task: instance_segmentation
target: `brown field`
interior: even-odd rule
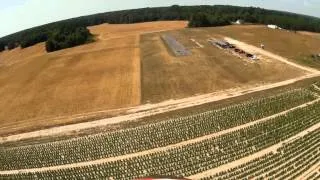
[[[140,50],[139,45],[141,33],[172,29],[182,28],[186,26],[186,22],[155,22],[151,23],[146,23],[126,25],[111,25],[105,24],[88,28],[92,33],[96,35],[96,42],[80,46],[51,53],[46,53],[44,47],[43,43],[24,49],[17,48],[13,50],[0,53],[0,95],[1,99],[0,104],[0,130],[1,134],[22,131],[29,129],[48,127],[60,124],[70,123],[67,117],[76,114],[139,105],[141,97],[140,82]]]
[[[306,35],[318,38],[320,38],[320,33],[311,32],[305,31],[299,31],[300,34]]]
[[[312,33],[306,32],[302,33],[289,32],[285,30],[277,30],[269,29],[265,26],[259,25],[234,25],[230,26],[215,28],[207,28],[207,31],[213,33],[218,33],[259,47],[262,42],[265,46],[266,50],[277,54],[284,57],[291,59],[296,62],[305,65],[315,68],[320,69],[320,61],[318,61],[311,59],[311,55],[320,53],[320,35],[318,34],[319,38],[315,38],[317,35],[317,33]]]
[[[142,101],[146,103],[149,102],[157,102],[169,99],[173,99],[186,97],[197,94],[208,93],[220,90],[238,87],[244,87],[252,85],[260,85],[266,83],[276,82],[296,77],[305,74],[303,72],[276,60],[270,59],[261,60],[256,63],[241,59],[211,45],[207,42],[208,38],[219,36],[218,32],[231,28],[231,32],[236,30],[231,27],[224,27],[222,28],[207,28],[187,29],[142,35],[141,40],[142,74]],[[193,55],[185,57],[175,57],[162,41],[161,34],[170,34],[186,47],[191,49]],[[204,46],[204,48],[195,48],[198,46],[189,39],[194,39]]]

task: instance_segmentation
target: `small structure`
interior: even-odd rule
[[[9,49],[7,45],[5,46],[5,50],[8,50]]]
[[[262,44],[260,45],[261,49],[264,49],[266,47],[264,46],[266,45]]]
[[[234,24],[240,25],[244,24],[244,20],[238,19]]]
[[[231,44],[226,41],[222,40],[209,40],[209,42],[213,45],[217,46],[224,49],[231,48],[235,48],[235,46]]]
[[[281,30],[284,29],[276,25],[267,25],[268,28],[273,29],[277,29]]]
[[[226,41],[218,40],[220,41],[216,41],[215,44],[223,48],[228,48],[228,43]]]
[[[267,25],[268,28],[273,29],[278,29],[280,28],[276,25]]]
[[[249,58],[253,58],[254,55],[249,53],[248,53],[245,55]]]

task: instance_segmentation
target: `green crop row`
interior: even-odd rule
[[[68,179],[132,179],[145,176],[159,175],[178,176],[190,176],[223,165],[264,149],[291,137],[296,134],[320,122],[320,102],[303,108],[297,109],[285,115],[279,116],[264,122],[259,123],[243,129],[213,138],[160,152],[145,155],[106,163],[97,165],[93,165],[79,168],[61,169],[61,170],[23,174],[9,175],[0,177],[4,179],[14,178],[15,179],[33,179],[37,178],[44,179],[58,179],[56,178]]]
[[[11,148],[0,148],[0,170],[8,170],[32,168],[43,167],[87,161],[117,156],[142,151],[177,143],[213,133],[254,121],[261,118],[272,115],[310,101],[316,99],[311,92],[303,89],[299,89],[280,94],[272,97],[253,100],[240,104],[189,116],[172,119],[163,122],[146,125],[135,128],[108,133],[89,136],[67,140],[27,146]]]
[[[299,175],[309,168],[315,163],[320,161],[320,129],[317,130],[289,143],[278,149],[276,153],[272,152],[268,154],[249,162],[239,166],[202,179],[205,180],[213,179],[217,180],[230,179],[230,180],[245,179],[294,179]]]

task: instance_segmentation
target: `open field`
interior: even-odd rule
[[[166,32],[148,34],[142,35],[141,40],[142,76],[142,102],[157,102],[169,99],[176,99],[190,96],[200,94],[238,87],[245,87],[259,84],[272,83],[298,77],[304,74],[305,72],[278,61],[271,58],[255,62],[245,61],[211,45],[206,41],[211,37],[220,35],[211,33],[207,28],[199,28],[195,29],[185,29]],[[161,36],[165,34],[170,35],[177,39],[182,45],[192,51],[192,55],[181,57],[175,57],[171,51],[162,40]]]
[[[318,38],[320,39],[320,33],[309,32],[305,31],[299,31],[299,33],[305,35],[313,37]]]
[[[227,91],[228,96],[224,98],[218,93],[212,93],[211,96],[218,96],[222,99],[213,98],[207,95],[200,98],[200,96],[184,99],[183,101],[179,100],[176,102],[170,101],[171,104],[165,103],[161,106],[153,106],[141,105],[136,108],[144,106],[144,111],[138,110],[134,114],[142,114],[142,116],[121,115],[125,121],[117,122],[112,122],[119,117],[107,118],[102,120],[92,119],[88,122],[84,123],[95,125],[88,127],[83,123],[67,126],[74,126],[74,128],[63,129],[64,126],[47,129],[41,131],[42,133],[36,131],[27,133],[22,133],[6,137],[0,138],[0,143],[2,147],[14,147],[35,144],[51,142],[69,139],[71,138],[103,133],[109,132],[108,133],[124,129],[133,128],[157,122],[165,121],[168,119],[177,118],[183,116],[188,116],[201,113],[215,109],[219,109],[227,107],[234,104],[237,104],[254,99],[258,99],[268,97],[296,89],[307,87],[309,86],[308,90],[316,93],[320,92],[318,85],[320,87],[319,77],[310,78],[301,80],[285,85],[281,82],[278,86],[274,86],[271,88],[265,88],[263,89],[259,88],[244,90],[236,94],[234,91]],[[133,113],[134,107],[130,111]],[[63,130],[68,130],[67,133]],[[32,134],[36,136],[29,136]]]
[[[97,42],[48,54],[44,53],[43,43],[22,51],[18,49],[0,54],[3,59],[0,70],[0,95],[7,95],[0,107],[7,112],[0,112],[0,123],[4,125],[0,131],[0,179],[98,179],[123,180],[155,175],[186,177],[194,179],[215,179],[219,177],[226,179],[256,178],[267,179],[317,177],[320,166],[320,152],[318,140],[320,136],[320,72],[301,65],[292,60],[255,47],[239,39],[216,32],[217,28],[181,29],[187,22],[159,22],[127,25],[103,25],[89,28],[96,36]],[[228,40],[243,50],[259,54],[259,60],[255,61],[245,58],[239,58],[226,51],[217,48],[206,42],[210,38],[218,38]],[[167,33],[192,52],[189,56],[175,57],[160,37]],[[72,123],[72,115],[98,112],[120,113],[116,116],[91,121]],[[31,125],[36,131],[18,133],[22,130],[30,129]],[[76,136],[80,131],[86,131],[86,135]],[[147,102],[160,102],[151,104],[141,104]],[[69,125],[55,127],[60,123]],[[239,26],[229,26],[224,28],[233,28]]]
[[[67,118],[71,115],[95,111],[133,106],[140,104],[140,56],[139,41],[140,33],[181,28],[185,27],[186,22],[155,22],[127,25],[109,25],[105,24],[88,28],[92,33],[96,35],[97,41],[92,43],[73,48],[50,53],[45,52],[43,43],[24,49],[17,49],[0,53],[0,94],[1,98],[0,105],[0,113],[1,133],[19,132],[21,130],[47,127],[60,124],[70,123],[73,120]]]
[[[246,169],[248,174],[242,173],[250,177],[293,177],[304,176],[304,172],[317,165],[319,157],[319,151],[316,143],[320,132],[320,100],[315,85],[287,91],[267,97],[254,99],[237,104],[218,109],[212,109],[202,113],[184,116],[125,130],[73,139],[18,147],[0,148],[0,178],[7,179],[13,178],[18,179],[27,179],[34,178],[49,179],[53,176],[68,179],[82,178],[109,179],[129,179],[157,174],[172,176],[188,176],[195,179],[216,177],[216,172],[224,172],[229,169],[235,172],[239,171],[243,166],[238,166],[239,159],[247,159],[240,164],[252,167],[251,163],[255,163],[255,172],[268,168],[269,173],[251,174],[251,169]],[[286,171],[277,171],[278,166],[272,163],[265,166],[265,162],[281,162],[283,167],[287,165],[285,159],[292,161],[296,158],[309,159],[300,165],[293,168],[288,167]],[[226,171],[231,174],[218,174],[229,176],[233,175],[231,171]],[[19,164],[10,162],[19,160]],[[277,153],[278,149],[285,153]],[[232,166],[232,162],[236,162],[236,166]],[[272,173],[275,170],[277,174]]]
[[[262,42],[265,46],[266,50],[287,58],[291,59],[291,60],[300,64],[320,69],[320,62],[310,59],[311,54],[318,54],[320,51],[320,38],[316,38],[317,34],[313,33],[304,32],[303,34],[299,33],[289,32],[285,30],[277,30],[269,29],[265,26],[259,25],[234,25],[232,26],[221,27],[213,28],[207,28],[207,32],[215,34],[216,33],[226,36],[230,37],[237,40],[242,41],[255,46],[260,47]]]

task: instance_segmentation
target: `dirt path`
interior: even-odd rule
[[[307,71],[311,73],[316,73],[316,74],[320,72],[318,70],[300,65],[293,62],[288,59],[275,54],[262,49],[252,45],[250,45],[228,37],[223,38],[230,43],[235,45],[244,50],[254,54],[260,54],[271,58],[282,62],[300,69],[303,70]]]
[[[315,100],[287,110],[252,122],[235,127],[221,131],[208,135],[185,141],[167,146],[148,150],[135,153],[128,154],[120,156],[96,160],[92,161],[61,165],[57,166],[38,168],[27,169],[17,170],[4,171],[0,171],[0,175],[3,174],[13,174],[35,172],[39,172],[55,170],[73,168],[86,166],[102,164],[104,163],[131,158],[147,155],[153,153],[162,152],[171,149],[191,144],[196,143],[220,136],[229,133],[233,132],[256,125],[256,124],[264,122],[279,116],[284,115],[288,113],[297,109],[305,107],[311,105],[315,103],[320,102],[320,98]],[[320,127],[320,122],[317,127]],[[270,150],[265,151],[270,153]],[[299,136],[294,136],[295,138],[298,137]],[[294,138],[289,138],[291,139],[289,140],[294,139]],[[308,130],[305,131],[309,131],[310,127]]]
[[[69,133],[71,132],[113,124],[129,121],[135,120],[139,118],[150,116],[161,113],[194,106],[226,99],[240,96],[251,93],[265,90],[283,86],[291,84],[304,79],[315,77],[319,77],[320,74],[311,74],[296,78],[292,79],[271,84],[268,84],[256,87],[250,87],[233,89],[221,91],[213,93],[196,96],[175,100],[170,100],[155,104],[147,104],[134,107],[126,111],[127,115],[125,115],[93,121],[63,126],[40,130],[36,131],[13,135],[5,137],[0,137],[0,144],[5,142],[9,142],[32,138],[50,136]]]
[[[213,169],[197,174],[193,175],[187,178],[194,179],[200,179],[202,178],[211,176],[223,171],[225,171],[229,169],[237,167],[241,165],[249,162],[255,159],[263,156],[266,155],[271,152],[275,152],[280,148],[284,145],[282,144],[288,143],[292,141],[297,138],[307,135],[307,134],[320,128],[320,123],[317,124],[293,136],[286,140],[272,146],[268,148],[262,150],[258,152],[253,154],[237,160],[223,165]],[[301,178],[296,178],[299,179]]]

